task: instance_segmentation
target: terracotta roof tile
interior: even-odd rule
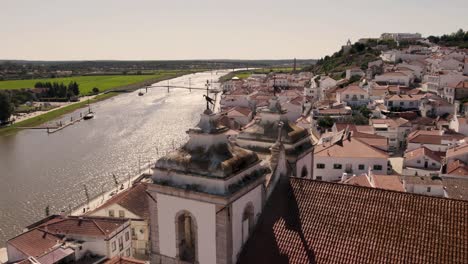
[[[444,178],[443,180],[444,188],[449,198],[455,199],[468,200],[468,179],[452,178]]]
[[[429,149],[425,147],[421,147],[410,151],[405,152],[404,156],[405,158],[405,160],[411,160],[425,156],[429,157],[429,158],[440,163],[441,162],[444,155],[444,153],[442,152],[436,152]]]
[[[332,144],[328,143],[316,146],[314,153],[315,156],[330,157],[342,157],[365,158],[388,158],[388,154],[369,145],[352,136],[350,140],[344,139],[341,144]]]
[[[20,251],[29,256],[38,257],[48,252],[61,241],[61,238],[58,236],[40,229],[32,229],[13,238],[6,243],[13,246]]]
[[[131,258],[125,257],[117,256],[103,263],[106,264],[145,264],[146,262],[144,261]]]
[[[447,165],[447,174],[452,175],[464,176],[468,176],[468,168],[466,164],[464,162],[457,159],[457,160],[450,162]]]
[[[240,254],[238,263],[468,263],[468,202],[371,188],[291,178],[276,188],[265,209],[256,229]]]
[[[95,210],[94,211],[107,207],[114,204],[118,204],[136,215],[140,216],[144,219],[149,219],[149,213],[148,196],[146,193],[147,187],[147,183],[137,183],[129,189],[116,195],[110,199],[105,203]]]

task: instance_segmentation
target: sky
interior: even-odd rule
[[[233,1],[219,0],[26,0],[0,0],[0,59],[53,60],[164,60],[201,59],[316,59],[333,53],[349,39],[353,42],[364,37],[377,37],[384,32],[419,32],[424,36],[450,33],[462,28],[468,31],[468,1],[464,0],[324,0],[320,1],[310,0],[237,0]]]

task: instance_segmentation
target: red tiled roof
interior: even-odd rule
[[[350,85],[336,92],[338,93],[342,93],[347,92],[345,93],[360,94],[367,94],[367,91],[356,85]]]
[[[341,144],[335,144],[331,145],[328,143],[316,146],[314,153],[314,156],[329,157],[339,157],[362,158],[388,158],[388,154],[369,145],[354,137],[351,137],[351,139],[343,139]]]
[[[440,163],[442,160],[444,153],[442,152],[443,153],[433,151],[423,146],[423,147],[418,148],[407,152],[404,155],[405,159],[407,160],[411,160],[425,156],[429,157],[431,159]]]
[[[453,140],[457,141],[465,138],[465,136],[460,134],[448,134],[440,135],[440,131],[439,130],[429,131],[421,130],[418,130],[414,131],[408,135],[408,142],[412,143],[429,144],[438,144],[436,145],[442,144],[442,140],[453,141]]]
[[[60,237],[40,229],[32,229],[13,238],[8,241],[7,243],[13,246],[20,251],[29,256],[37,257],[41,256],[49,251],[62,240]]]
[[[464,145],[457,146],[453,148],[448,149],[447,152],[447,158],[455,156],[467,154],[468,152],[468,144],[462,144]]]
[[[449,87],[458,89],[461,88],[468,88],[468,80],[464,80],[466,81],[461,81],[459,82],[455,85],[449,85]]]
[[[447,164],[447,174],[452,175],[464,176],[468,176],[468,168],[466,164],[462,161],[458,160],[456,160]]]
[[[456,199],[464,200],[468,200],[468,179],[462,178],[452,178],[444,177],[443,182],[444,188],[449,198]]]
[[[142,264],[147,263],[144,261],[135,259],[126,257],[116,256],[111,259],[103,263],[106,264]]]
[[[128,210],[136,215],[137,215],[144,219],[149,219],[149,211],[148,196],[146,193],[147,187],[147,183],[137,183],[128,190],[124,192],[119,193],[110,199],[105,203],[95,210],[94,211],[107,207],[114,204],[117,204]]]
[[[40,225],[38,228],[42,230],[46,230],[50,233],[57,235],[77,235],[99,237],[105,237],[109,235],[119,228],[130,220],[123,218],[100,217],[84,216],[69,216],[65,217],[57,216],[49,221]]]
[[[243,264],[254,263],[468,263],[468,202],[371,188],[300,179],[291,178],[283,184],[277,187],[268,202],[254,232],[241,253],[238,262]]]

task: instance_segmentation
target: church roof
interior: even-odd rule
[[[254,232],[241,253],[239,259],[239,263],[464,263],[468,262],[468,202],[464,201],[363,187],[293,178],[277,187],[267,204]]]
[[[197,127],[188,130],[190,137],[189,141],[180,148],[159,159],[156,163],[156,169],[170,171],[175,171],[180,173],[205,176],[215,178],[225,178],[249,167],[259,160],[257,154],[252,151],[238,147],[233,144],[227,139],[226,133],[229,129],[220,125],[217,120],[217,116],[209,110],[205,110]]]
[[[229,142],[223,142],[223,143],[206,148],[192,148],[187,144],[159,159],[156,164],[157,169],[176,171],[181,173],[199,175],[217,178],[225,178],[242,170],[254,164],[259,160],[257,155],[252,151],[238,147]]]
[[[281,139],[283,143],[294,143],[310,135],[307,130],[289,121],[284,111],[277,100],[271,100],[268,108],[262,109],[260,113],[261,118],[254,124],[244,129],[238,136],[239,139],[245,139],[255,141],[264,141],[273,143],[277,141],[279,129],[279,124],[282,123],[281,132]],[[272,118],[266,118],[264,114],[270,114],[275,116]]]

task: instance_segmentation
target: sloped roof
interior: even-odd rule
[[[456,199],[464,200],[468,200],[468,179],[452,178],[444,178],[443,180],[444,188],[449,198]]]
[[[336,92],[339,93],[344,93],[361,94],[368,94],[367,91],[356,85],[350,85]]]
[[[38,257],[48,252],[62,240],[59,236],[53,234],[40,229],[32,229],[13,238],[8,241],[7,243],[13,246],[20,251],[29,256]]]
[[[447,165],[447,174],[452,175],[464,176],[468,176],[468,168],[466,164],[463,161],[457,160],[450,162]]]
[[[467,154],[468,152],[468,144],[464,144],[453,148],[448,149],[446,154],[447,158],[460,155]]]
[[[146,262],[144,261],[131,258],[120,256],[116,256],[110,259],[103,263],[106,264],[145,264]]]
[[[290,178],[285,184],[278,186],[269,200],[256,229],[240,254],[239,263],[418,263],[468,263],[468,203],[464,201],[363,187],[294,178]]]
[[[146,193],[147,187],[147,183],[137,183],[129,189],[116,195],[110,199],[105,203],[95,210],[94,211],[110,206],[114,204],[117,204],[128,210],[136,215],[137,215],[144,219],[149,219],[149,211],[148,196]]]
[[[81,217],[76,216],[60,217],[60,216],[47,222],[39,227],[44,230],[47,228],[47,231],[56,235],[77,235],[97,237],[106,237],[112,233],[119,228],[129,220],[122,218],[100,217],[85,216]]]
[[[361,158],[388,158],[388,154],[369,145],[354,137],[352,137],[349,139],[346,138],[339,142],[334,144],[324,144],[315,146],[314,156],[327,157],[338,157]]]
[[[442,153],[438,153],[427,148],[423,146],[423,147],[418,148],[407,152],[405,152],[404,156],[406,160],[411,160],[425,156],[430,158],[431,159],[440,163],[442,161],[443,155]]]

